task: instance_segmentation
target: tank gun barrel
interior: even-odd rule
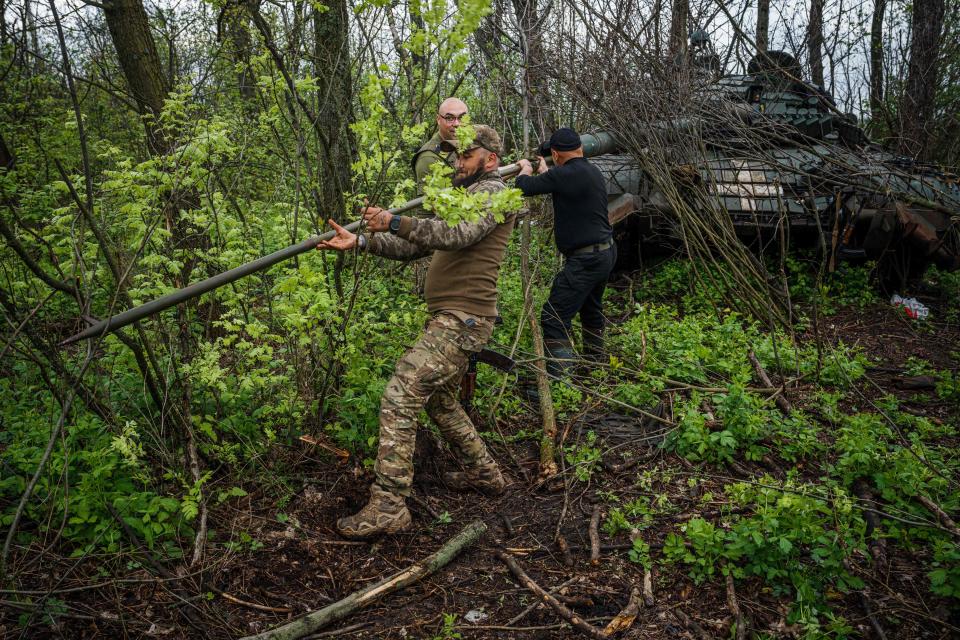
[[[605,131],[601,131],[590,134],[585,134],[581,136],[581,141],[583,152],[586,157],[591,157],[611,153],[618,149],[618,143],[616,138],[612,133]]]

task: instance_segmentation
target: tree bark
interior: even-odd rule
[[[870,38],[870,97],[871,119],[877,121],[884,112],[883,104],[884,100],[884,79],[883,60],[884,56],[883,35],[883,25],[887,0],[875,0],[875,7],[872,19]]]
[[[238,92],[245,103],[252,103],[255,96],[255,80],[250,64],[250,60],[252,49],[252,40],[249,27],[249,16],[240,2],[230,2],[224,6],[218,18],[218,40],[225,42],[230,61],[235,65]]]
[[[689,19],[689,0],[673,0],[672,4],[669,46],[669,53],[672,60],[677,61],[683,61],[686,57],[688,41],[687,36],[687,26]]]
[[[545,134],[556,129],[558,125],[548,85],[548,77],[545,71],[547,62],[542,40],[541,30],[546,18],[546,12],[541,13],[536,0],[513,0],[513,5],[521,33],[521,44],[525,68],[526,91],[530,98],[530,118],[537,133],[542,140]]]
[[[158,53],[151,33],[147,15],[140,0],[113,0],[104,5],[104,14],[123,74],[138,106],[139,111],[144,120],[149,148],[152,154],[162,154],[168,150],[169,142],[160,128],[158,118],[170,89],[164,76]]]
[[[344,213],[344,192],[349,191],[351,176],[350,170],[353,153],[352,133],[349,128],[352,117],[352,92],[348,13],[346,0],[327,0],[327,11],[314,10],[313,21],[315,41],[315,76],[318,88],[318,101],[317,114],[320,127],[326,131],[330,146],[329,154],[319,154],[320,202],[323,211],[339,221]]]
[[[823,16],[824,0],[811,0],[811,4],[808,24],[807,37],[808,50],[811,79],[814,84],[824,87],[823,42]]]
[[[758,54],[766,53],[768,49],[769,37],[769,18],[770,0],[759,0],[757,7],[757,17],[755,41]]]
[[[900,152],[926,161],[935,106],[936,92],[938,85],[941,38],[945,9],[944,0],[916,0],[913,5],[910,57],[906,86],[899,110],[902,125],[899,146]]]

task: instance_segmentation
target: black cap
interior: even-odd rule
[[[559,152],[570,151],[580,148],[582,146],[579,134],[574,129],[565,127],[556,130],[551,136],[549,140],[541,144],[539,149],[540,155],[544,156],[549,155],[551,150],[555,150]]]

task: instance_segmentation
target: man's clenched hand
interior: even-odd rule
[[[377,232],[389,231],[389,224],[393,215],[389,211],[373,206],[363,208],[362,213],[367,227],[370,231]]]

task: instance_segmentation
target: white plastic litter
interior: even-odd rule
[[[482,621],[487,619],[490,616],[481,610],[470,610],[464,615],[464,619],[468,622],[475,624]]]
[[[914,298],[902,298],[899,294],[894,294],[891,299],[891,304],[898,306],[902,306],[907,316],[914,319],[926,319],[929,315],[929,309]]]

